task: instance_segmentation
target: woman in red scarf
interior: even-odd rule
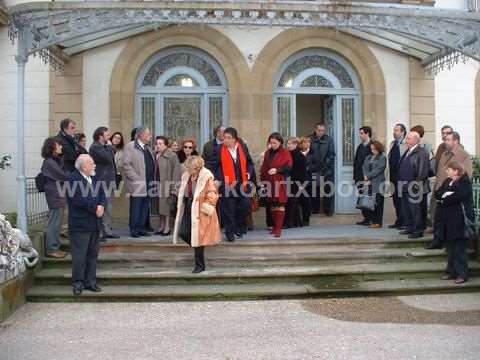
[[[264,159],[261,169],[261,180],[268,183],[269,189],[267,196],[267,202],[270,207],[274,225],[271,233],[276,237],[280,237],[285,215],[285,208],[288,198],[286,182],[293,165],[293,161],[289,151],[283,147],[284,140],[280,133],[276,132],[269,136],[268,141],[270,145],[270,149],[265,152]]]

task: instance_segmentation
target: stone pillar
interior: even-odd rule
[[[410,84],[410,127],[417,125],[422,125],[425,130],[425,135],[424,142],[434,144],[434,150],[436,145],[435,142],[435,89],[433,76],[426,72],[420,61],[410,58],[409,62]]]

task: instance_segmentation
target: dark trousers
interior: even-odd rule
[[[194,247],[195,263],[195,267],[198,268],[205,269],[204,249],[204,247],[202,246],[200,247]]]
[[[72,284],[74,288],[81,289],[85,287],[91,287],[96,285],[96,277],[97,259],[100,247],[99,242],[99,231],[93,232],[76,232],[70,233],[70,238],[72,262]]]
[[[311,213],[312,212],[311,205],[312,184],[310,180],[306,188],[306,192],[308,193],[308,196],[302,194],[299,199],[302,213],[303,225],[309,225]]]
[[[299,227],[303,226],[302,209],[300,205],[300,198],[295,198],[289,197],[285,209],[285,214],[284,227]]]
[[[391,182],[394,187],[394,191],[392,197],[393,203],[395,210],[396,217],[395,224],[400,226],[404,226],[404,221],[403,217],[402,206],[401,197],[399,196],[398,181],[395,181],[397,180],[391,178]]]
[[[377,193],[375,196],[375,209],[372,211],[366,211],[369,213],[367,214],[369,221],[370,221],[374,224],[378,224],[382,225],[383,223],[384,201],[384,197],[381,193]]]
[[[428,211],[428,194],[424,194],[421,203],[421,207],[422,225],[424,231],[427,227]]]
[[[313,213],[320,213],[320,202],[324,203],[323,204],[323,211],[328,215],[332,215],[334,212],[334,194],[331,185],[325,182],[334,182],[333,178],[324,178],[324,184],[318,179],[314,178],[313,183],[315,187],[315,194],[311,198],[311,208]],[[313,188],[312,191],[313,194]]]
[[[150,205],[149,199],[147,196],[143,197],[135,197],[131,196],[130,199],[130,209],[129,226],[131,235],[137,234],[147,231],[145,226],[149,217]]]
[[[464,279],[468,279],[468,258],[466,249],[467,247],[467,243],[466,239],[462,238],[458,239],[449,239],[446,241],[446,245],[448,257],[448,260],[446,272],[449,275],[453,277],[460,277]]]
[[[272,227],[274,225],[273,222],[272,216],[271,207],[268,203],[265,208],[266,218],[266,223],[267,227]]]
[[[435,205],[435,212],[433,220],[433,238],[432,245],[434,246],[443,247],[445,246],[445,242],[442,223],[443,222],[442,211],[442,207],[437,205],[436,207]]]
[[[417,196],[411,196],[406,192],[402,192],[402,209],[404,220],[405,226],[405,230],[411,233],[416,234],[423,234],[424,229],[423,224],[422,212],[421,203],[422,199]]]
[[[239,195],[240,196],[229,195],[231,196],[222,196],[220,199],[220,206],[222,222],[224,229],[226,234],[237,234],[246,230],[246,218],[250,210],[250,198]]]

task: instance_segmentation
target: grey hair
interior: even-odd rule
[[[145,131],[149,130],[148,127],[144,126],[140,126],[136,128],[136,130],[135,134],[136,138],[137,138],[144,133],[145,133]]]
[[[75,162],[75,168],[80,171],[83,169],[83,165],[84,163],[87,159],[91,158],[91,156],[87,154],[83,154],[79,155]]]

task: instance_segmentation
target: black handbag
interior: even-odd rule
[[[371,195],[365,194],[360,194],[358,198],[356,209],[374,211],[375,209],[375,197]]]
[[[463,234],[465,239],[470,239],[475,237],[476,235],[476,230],[475,223],[467,216],[463,203],[461,204],[464,220],[464,229]]]

